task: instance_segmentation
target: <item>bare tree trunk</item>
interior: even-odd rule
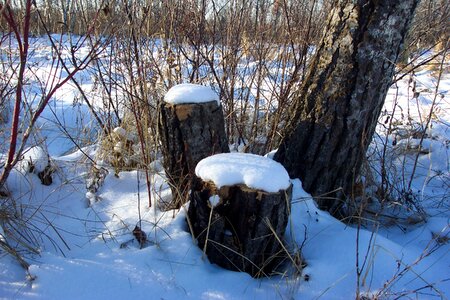
[[[393,76],[395,65],[410,23],[419,0],[392,1],[388,0],[341,0],[333,9],[328,20],[324,36],[318,47],[302,86],[296,95],[296,105],[284,138],[274,159],[283,164],[293,178],[300,178],[306,191],[310,192],[318,201],[319,206],[336,214],[345,202],[340,200],[351,198],[352,186],[359,173],[360,166],[373,135],[377,121]]]

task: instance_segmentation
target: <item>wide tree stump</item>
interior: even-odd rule
[[[201,159],[217,153],[229,152],[228,140],[225,133],[222,109],[217,95],[208,87],[190,84],[182,84],[174,87],[169,91],[160,107],[159,133],[161,140],[161,147],[163,155],[163,163],[172,192],[172,200],[168,203],[162,203],[161,207],[166,210],[180,207],[183,203],[187,202],[192,178],[197,164]]]
[[[193,181],[187,220],[200,248],[205,251],[211,263],[214,263],[229,270],[244,271],[255,277],[269,275],[286,255],[281,245],[290,213],[290,205],[292,189],[287,173],[282,166],[284,181],[280,188],[273,192],[273,187],[269,188],[269,192],[259,188],[250,187],[246,184],[258,186],[254,181],[244,174],[241,180],[233,180],[236,176],[235,172],[239,170],[259,175],[264,179],[268,175],[279,176],[277,172],[258,165],[258,163],[252,165],[250,169],[244,164],[257,155],[232,153],[223,155],[232,155],[238,160],[242,160],[243,164],[239,163],[233,166],[233,162],[223,162],[223,169],[213,164],[201,165],[206,159],[200,162],[196,170],[196,174],[205,178],[195,177]],[[219,176],[222,171],[226,179],[222,182],[219,177],[211,180],[208,175],[203,174],[201,167],[207,168]],[[220,186],[225,182],[234,182],[243,182],[241,183]],[[259,157],[274,163],[279,164],[267,158]],[[220,156],[215,154],[211,159]]]

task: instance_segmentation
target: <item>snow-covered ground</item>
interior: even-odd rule
[[[0,299],[353,299],[359,282],[361,294],[369,297],[380,295],[388,299],[404,296],[423,299],[450,298],[450,207],[449,203],[450,185],[449,149],[450,143],[450,77],[448,72],[441,78],[436,95],[437,73],[424,69],[415,74],[417,96],[413,94],[409,77],[398,82],[389,92],[382,118],[396,118],[395,129],[386,128],[382,119],[370,153],[372,160],[380,160],[383,144],[387,145],[387,173],[398,180],[392,189],[398,192],[411,186],[411,194],[427,217],[424,221],[404,212],[390,222],[364,222],[362,227],[346,224],[317,209],[313,200],[302,188],[300,180],[294,179],[291,219],[287,227],[286,242],[293,255],[300,249],[306,264],[300,277],[293,268],[282,275],[256,279],[245,273],[228,271],[209,263],[193,240],[185,220],[186,208],[163,213],[157,209],[156,200],[171,197],[161,169],[156,167],[152,173],[153,205],[149,208],[144,174],[136,171],[121,172],[117,178],[111,168],[93,199],[87,191],[85,182],[92,166],[81,151],[69,151],[73,146],[59,124],[76,137],[89,139],[89,125],[93,121],[82,101],[75,101],[79,95],[75,87],[69,84],[60,89],[38,123],[40,148],[32,148],[10,176],[8,185],[27,228],[25,240],[40,246],[38,254],[22,253],[31,265],[28,273],[8,254],[0,250]],[[30,173],[27,162],[38,163],[38,169],[45,167],[45,148],[57,169],[51,185],[43,186],[35,171]],[[402,133],[416,126],[422,126],[433,107],[432,127],[425,138]],[[148,241],[142,249],[131,233],[137,224],[146,232]],[[36,57],[37,70],[46,76],[51,71],[50,60],[40,60]],[[89,76],[81,74],[79,78],[83,86],[88,88],[93,84]],[[97,145],[82,148],[84,152],[95,158]],[[36,43],[36,51],[41,50],[44,58],[52,54],[45,53],[43,44]],[[4,224],[8,219],[0,219],[6,229],[20,224]],[[418,156],[417,146],[421,142],[423,152]],[[417,158],[415,175],[409,180]],[[0,198],[1,204],[6,206],[8,200]],[[5,150],[6,141],[2,141],[1,151]],[[1,231],[2,239],[9,236]]]

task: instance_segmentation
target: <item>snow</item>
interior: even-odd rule
[[[38,121],[37,129],[19,167],[13,170],[8,180],[8,189],[15,201],[0,197],[0,240],[16,246],[15,240],[8,236],[8,230],[22,230],[27,244],[36,242],[39,254],[20,252],[31,265],[28,273],[20,267],[16,260],[0,248],[0,299],[240,299],[355,299],[358,280],[357,260],[360,268],[359,286],[362,294],[383,299],[403,298],[436,299],[450,298],[450,243],[450,214],[448,194],[449,174],[450,108],[449,94],[450,76],[446,73],[440,83],[439,93],[443,95],[436,103],[436,115],[422,145],[430,153],[418,155],[416,174],[411,185],[414,195],[427,216],[426,222],[414,223],[410,219],[397,217],[392,223],[366,222],[359,228],[354,224],[346,224],[318,209],[310,195],[304,191],[298,179],[293,179],[291,216],[284,241],[291,252],[300,251],[307,265],[299,276],[291,265],[286,266],[286,273],[267,278],[255,279],[244,273],[228,271],[210,263],[191,236],[186,221],[186,206],[176,211],[162,212],[157,209],[157,201],[171,198],[171,192],[166,180],[161,159],[154,160],[150,167],[152,206],[148,205],[144,172],[135,171],[120,172],[116,178],[113,168],[106,174],[104,182],[95,193],[87,190],[86,181],[93,163],[86,159],[85,153],[95,159],[99,145],[82,142],[98,135],[86,104],[74,101],[78,90],[70,84],[64,86]],[[404,137],[402,131],[425,116],[431,104],[436,81],[430,71],[419,71],[414,77],[421,92],[419,99],[412,99],[407,77],[391,88],[383,111],[400,125],[391,133],[381,123],[372,146],[370,159],[378,159],[384,140],[388,141],[387,153],[395,153],[385,158],[388,175],[398,179],[392,191],[401,190],[407,186],[416,155],[417,137]],[[198,167],[220,185],[243,183],[256,188],[276,191],[289,185],[289,180],[276,163],[267,158],[231,154],[225,160],[218,159],[214,165],[206,160],[206,167]],[[44,187],[35,173],[28,172],[31,161],[41,170],[48,162],[47,152],[56,170],[52,185]],[[34,60],[33,69],[44,78],[53,70],[52,60]],[[47,57],[52,49],[44,40],[36,39],[32,45],[34,53]],[[131,233],[137,224],[146,232],[148,242],[142,249]],[[24,89],[29,92],[28,99],[40,99],[40,90],[31,79]],[[89,74],[80,74],[83,88],[95,86]],[[0,157],[6,154],[7,136],[0,134]],[[92,90],[89,95],[98,101],[95,105],[101,106],[101,94]],[[75,149],[63,129],[82,147]],[[1,124],[0,132],[8,132],[10,124]],[[16,212],[26,223],[15,223]],[[213,207],[220,199],[212,197],[208,199]],[[126,136],[125,130],[117,129],[117,135]],[[54,76],[65,76],[54,71]]]
[[[217,206],[220,202],[220,197],[218,195],[215,195],[211,196],[208,200],[211,206],[212,207],[213,207]]]
[[[214,155],[201,160],[197,165],[195,171],[196,175],[206,181],[211,181],[219,188],[224,186],[228,186],[242,184],[254,189],[261,190],[271,193],[277,192],[280,190],[286,190],[290,185],[289,175],[282,165],[268,158],[252,154],[242,153],[224,153]]]
[[[32,281],[26,281],[23,270],[16,267],[7,255],[0,258],[0,293],[0,297],[26,299],[78,299],[82,298],[111,299],[129,298],[138,299],[158,298],[173,299],[282,299],[290,298],[311,299],[350,299],[354,297],[356,277],[355,263],[357,230],[338,221],[328,214],[317,209],[311,197],[302,190],[300,180],[293,180],[293,194],[292,217],[287,227],[286,240],[291,244],[303,245],[302,253],[308,264],[300,278],[276,276],[262,279],[254,279],[247,274],[224,270],[202,258],[202,251],[193,242],[185,221],[185,211],[181,210],[172,219],[172,213],[161,213],[141,203],[142,227],[148,233],[149,245],[141,250],[130,233],[137,220],[138,206],[136,190],[136,171],[121,173],[119,178],[109,174],[99,194],[101,200],[88,207],[81,205],[82,194],[67,186],[58,194],[50,194],[45,206],[46,211],[58,204],[64,211],[50,213],[53,226],[64,230],[58,232],[71,248],[56,249],[48,242],[40,256],[33,259],[30,273],[36,278]],[[359,233],[360,262],[368,252],[368,262],[362,273],[366,278],[362,291],[374,293],[383,288],[384,283],[396,276],[398,261],[403,265],[412,265],[427,247],[431,240],[431,232],[449,229],[446,218],[433,218],[430,222],[407,233],[397,233],[392,230],[373,232],[371,227],[361,229]],[[391,289],[401,291],[424,285],[424,281],[434,284],[436,288],[445,293],[449,292],[447,285],[441,279],[448,277],[450,258],[447,247],[441,247],[430,257],[422,259],[422,264],[414,265]],[[51,231],[46,232],[57,240],[57,235]],[[51,188],[43,187],[47,192]],[[131,240],[126,246],[121,246]]]
[[[32,167],[36,173],[42,172],[49,163],[48,155],[46,152],[42,147],[38,146],[34,146],[26,149],[25,148],[23,158],[18,167],[24,173],[29,172]]]
[[[171,104],[181,104],[202,103],[216,101],[219,106],[220,104],[220,100],[218,96],[211,88],[204,86],[196,84],[185,83],[183,84],[175,85],[167,92],[164,98],[164,101]]]
[[[126,138],[127,134],[126,130],[124,128],[120,127],[115,127],[117,128],[114,128],[113,132],[119,136],[119,137]]]
[[[6,241],[5,238],[5,234],[2,227],[0,227],[0,242],[4,242]]]

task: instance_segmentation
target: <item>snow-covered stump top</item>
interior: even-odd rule
[[[211,88],[204,86],[196,84],[185,83],[173,86],[166,94],[164,98],[164,102],[171,104],[186,104],[203,103],[207,102],[216,101],[218,106],[220,106],[220,100],[218,96]]]
[[[227,153],[225,154],[219,154],[205,158],[198,163],[195,170],[196,175],[204,181],[211,181],[219,189],[224,186],[229,186],[242,184],[252,189],[264,191],[270,193],[275,193],[289,188],[290,184],[290,179],[288,174],[284,167],[279,163],[269,158],[253,154],[237,153]]]
[[[224,118],[218,95],[209,87],[192,84],[182,84],[172,87],[166,94],[160,108],[159,133],[161,138],[164,167],[171,186],[173,200],[169,203],[162,203],[161,207],[165,209],[177,208],[188,200],[191,179],[194,174],[195,167],[200,160],[213,154],[229,152],[228,143],[224,126]]]
[[[230,270],[244,271],[256,277],[270,275],[283,257],[280,243],[283,237],[289,217],[292,189],[288,174],[282,165],[268,158],[252,154],[236,153],[224,153],[205,158],[198,163],[190,196],[191,201],[188,212],[188,221],[195,237],[197,238],[199,247],[205,250],[210,261]]]

